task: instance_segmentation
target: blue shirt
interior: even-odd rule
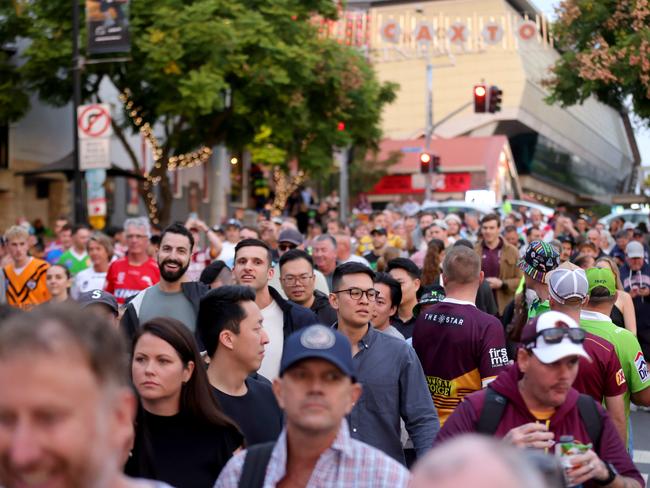
[[[359,350],[353,358],[357,379],[363,388],[363,393],[348,417],[351,436],[381,450],[400,462],[405,463],[401,440],[400,418],[404,420],[406,429],[412,440],[418,457],[422,456],[431,447],[440,427],[438,416],[429,391],[421,364],[413,348],[403,340],[382,333],[368,325],[368,331],[358,344]]]

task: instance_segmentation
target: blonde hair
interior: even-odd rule
[[[29,238],[29,232],[23,226],[17,225],[12,226],[5,232],[4,237],[7,242],[13,239],[20,238],[25,238],[25,239]]]

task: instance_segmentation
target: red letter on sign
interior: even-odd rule
[[[490,42],[495,42],[497,38],[497,34],[499,31],[499,26],[495,25],[487,25],[486,28]]]
[[[421,24],[418,29],[416,37],[416,41],[420,41],[425,40],[429,42],[432,42],[432,36],[428,26],[425,24]]]
[[[519,28],[519,35],[521,39],[526,41],[532,39],[537,33],[536,27],[533,23],[527,22],[529,23],[523,23]]]
[[[465,30],[465,25],[461,24],[455,24],[450,27],[453,31],[453,35],[451,39],[451,42],[456,43],[464,43],[466,40],[464,32]]]

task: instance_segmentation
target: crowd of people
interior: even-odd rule
[[[650,407],[650,380],[644,355],[650,353],[650,271],[647,227],[613,219],[608,228],[585,215],[572,216],[562,204],[550,218],[533,208],[481,215],[422,210],[412,198],[381,211],[356,212],[350,222],[340,222],[335,199],[329,198],[315,216],[288,215],[238,215],[213,228],[194,216],[160,229],[144,218],[128,218],[121,227],[99,232],[61,217],[49,232],[41,223],[20,222],[4,231],[0,251],[0,486],[159,487],[299,487],[580,486],[645,487],[634,461],[630,410]],[[577,449],[567,458],[549,456],[570,441]]]

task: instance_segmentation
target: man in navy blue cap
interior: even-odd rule
[[[294,486],[407,487],[410,475],[403,466],[377,449],[351,438],[346,418],[361,395],[361,386],[356,382],[351,347],[347,338],[336,330],[322,325],[312,325],[294,333],[285,341],[280,368],[280,376],[274,380],[273,387],[278,402],[285,414],[286,425],[277,442],[255,446],[233,457],[219,476],[215,488],[246,486],[284,486],[288,483]]]

